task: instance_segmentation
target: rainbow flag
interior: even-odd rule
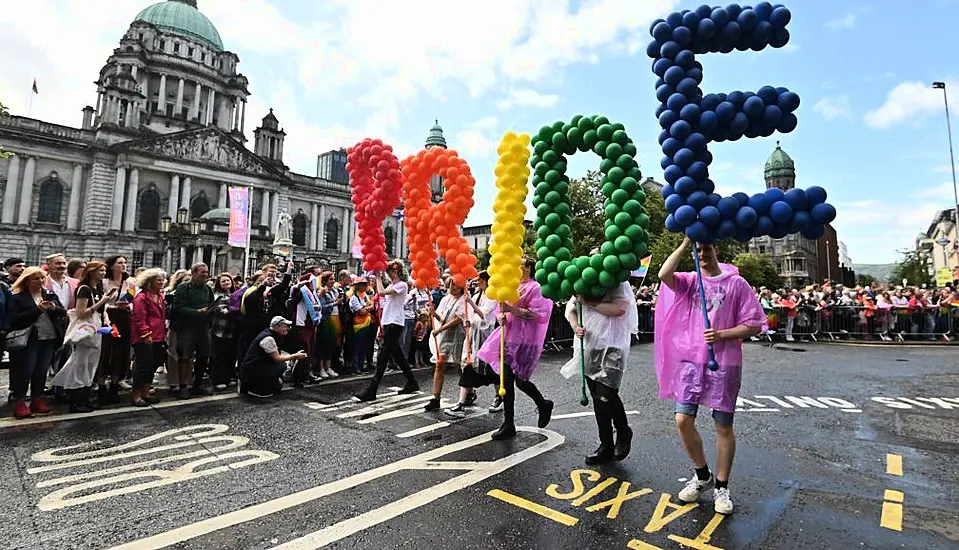
[[[651,263],[652,256],[650,255],[641,260],[642,261],[639,268],[631,272],[631,277],[637,277],[642,278],[646,277],[647,273]]]
[[[117,301],[122,302],[132,303],[137,293],[136,285],[129,285],[127,290]]]

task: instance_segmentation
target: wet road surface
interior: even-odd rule
[[[428,395],[395,396],[401,377],[388,377],[376,402],[364,405],[349,399],[365,382],[345,381],[283,393],[270,401],[253,401],[230,394],[189,401],[169,400],[154,408],[105,410],[79,419],[66,414],[26,421],[0,420],[0,525],[0,548],[346,548],[355,549],[412,548],[634,548],[959,548],[959,492],[955,491],[959,451],[959,358],[955,349],[817,346],[782,348],[748,345],[736,426],[738,447],[730,488],[737,508],[731,517],[716,515],[708,493],[698,505],[683,506],[674,496],[693,472],[675,434],[671,404],[657,400],[650,345],[635,346],[622,392],[635,434],[632,454],[624,462],[587,468],[582,458],[597,446],[592,411],[579,405],[578,382],[565,380],[557,373],[567,356],[549,354],[533,379],[556,405],[553,422],[544,430],[535,429],[535,409],[519,394],[517,424],[528,427],[512,442],[488,441],[502,414],[486,412],[493,389],[481,389],[479,406],[462,419],[421,411]],[[714,467],[713,430],[707,414],[698,419],[710,462]],[[450,375],[444,397],[455,399],[455,375]],[[427,388],[429,372],[418,372],[421,385]]]

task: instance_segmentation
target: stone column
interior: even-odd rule
[[[309,250],[317,250],[318,216],[318,205],[314,202],[311,207],[311,219],[310,232],[308,242]]]
[[[168,248],[165,253],[165,258],[164,269],[172,276],[174,269],[172,262],[172,249]]]
[[[149,73],[146,71],[144,71],[143,78],[143,82],[141,85],[141,91],[145,97],[145,99],[142,105],[140,110],[144,112],[148,112],[148,106],[150,101],[149,84]]]
[[[131,68],[131,73],[134,78],[136,78],[138,73],[138,68],[136,65],[132,65]]]
[[[161,74],[159,87],[158,96],[157,110],[161,111],[165,116],[166,112],[166,74]]]
[[[112,215],[110,229],[115,230],[120,230],[122,221],[125,189],[126,185],[126,166],[118,166],[117,168],[114,189],[114,193],[112,209]]]
[[[182,185],[182,197],[180,203],[180,208],[185,207],[188,211],[187,219],[190,219],[191,200],[192,192],[192,182],[191,177],[187,176],[183,178]]]
[[[218,208],[226,208],[228,205],[228,187],[227,183],[221,182],[219,186],[218,203]]]
[[[182,115],[181,114],[183,106],[184,94],[184,88],[185,82],[183,78],[178,78],[178,88],[176,102],[175,104],[174,117],[178,117]]]
[[[327,219],[326,204],[321,204],[319,208],[318,232],[317,239],[317,250],[325,250],[326,244],[325,236],[326,234],[325,230]]]
[[[126,104],[125,123],[125,127],[130,128],[135,128],[134,118],[134,114],[136,111],[134,102],[130,101]]]
[[[204,124],[208,125],[212,124],[214,115],[215,99],[215,89],[209,89],[209,96],[207,104],[206,115],[205,119]]]
[[[217,252],[216,247],[212,245],[208,247],[210,250],[210,258],[211,258],[209,267],[211,278],[216,276],[218,272],[218,267],[217,263],[218,256]]]
[[[135,226],[136,212],[138,201],[138,196],[139,172],[137,168],[132,168],[130,172],[129,185],[127,192],[126,209],[123,227],[124,231],[135,231]]]
[[[349,233],[349,224],[350,220],[349,213],[349,208],[343,208],[341,216],[341,229],[340,233],[341,241],[340,245],[341,249],[341,252],[349,254],[350,250]]]
[[[96,106],[95,110],[97,117],[102,117],[101,107],[102,107],[103,94],[102,91],[98,91],[97,94],[97,99]]]
[[[279,208],[279,192],[274,192],[272,197],[271,204],[270,226],[273,230],[278,222]]]
[[[240,131],[245,134],[245,118],[246,100],[244,99],[242,103],[241,121],[240,124]]]
[[[394,235],[396,242],[394,248],[394,257],[399,258],[405,257],[403,248],[402,233],[403,224],[398,221],[396,227]]]
[[[29,225],[32,211],[33,194],[35,183],[36,157],[27,157],[24,172],[22,184],[22,194],[20,200],[18,222],[21,225]]]
[[[176,219],[176,214],[178,209],[178,205],[180,184],[180,176],[175,174],[171,178],[171,184],[169,198],[168,215],[174,222]]]
[[[79,163],[75,163],[73,169],[69,202],[67,224],[67,229],[76,230],[80,228],[79,219],[79,214],[82,178],[83,166]]]
[[[240,103],[239,98],[234,98],[233,117],[233,125],[232,130],[237,131],[240,127]]]
[[[189,269],[191,266],[187,264],[186,250],[187,250],[185,246],[181,246],[179,256],[179,261],[178,259],[179,264],[177,268],[181,268]]]
[[[263,190],[262,193],[261,209],[260,224],[263,226],[267,226],[272,232],[272,228],[270,223],[271,207],[270,200],[271,198],[269,190]]]
[[[196,84],[193,104],[191,108],[190,115],[190,119],[195,119],[199,118],[200,114],[200,101],[202,93],[202,84],[198,82]]]
[[[0,221],[5,224],[10,224],[15,222],[15,216],[17,208],[16,203],[20,180],[20,155],[14,155],[10,160],[3,200],[2,217]]]

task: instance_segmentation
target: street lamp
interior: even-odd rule
[[[189,243],[195,243],[199,244],[199,236],[201,229],[201,222],[197,220],[188,223],[188,209],[184,207],[177,210],[176,215],[176,223],[173,223],[173,219],[168,215],[161,218],[161,237],[163,242],[167,244],[167,249],[172,252],[173,250],[182,248]],[[177,269],[183,260],[178,254]],[[171,272],[175,266],[171,264]]]
[[[951,130],[951,123],[950,119],[946,83],[937,81],[932,83],[933,89],[941,89],[943,93],[949,145],[951,166],[955,205],[953,222],[956,233],[956,241],[954,247],[959,246],[959,190],[957,190],[957,184],[955,164],[954,153]],[[946,263],[946,267],[949,267],[948,257]]]
[[[943,235],[935,241],[937,245],[938,243],[942,247],[944,256],[944,267],[947,268],[949,267],[949,263],[948,256],[947,247],[951,241],[947,237]]]

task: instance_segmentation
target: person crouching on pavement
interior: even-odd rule
[[[269,328],[261,332],[252,340],[242,360],[240,371],[240,393],[259,398],[269,398],[282,389],[282,376],[285,371],[288,362],[302,360],[307,358],[307,354],[303,350],[293,354],[286,354],[280,352],[284,337],[289,333],[292,322],[280,316],[276,316],[270,321]]]

